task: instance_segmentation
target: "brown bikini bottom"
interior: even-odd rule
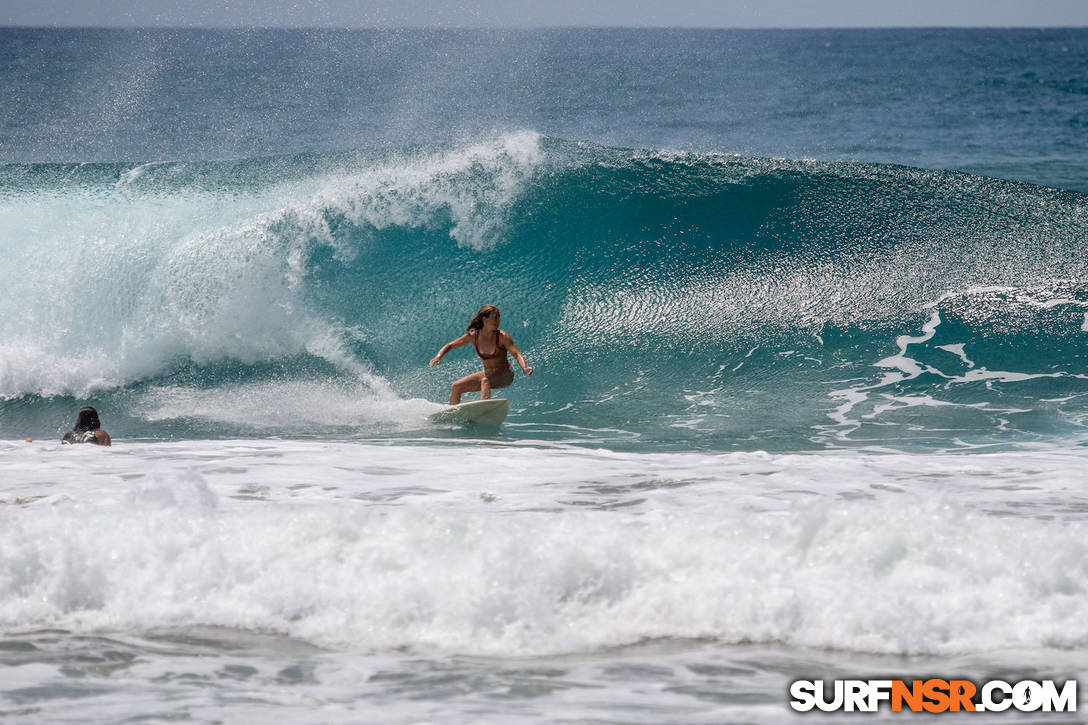
[[[489,371],[484,371],[492,389],[497,389],[509,386],[514,381],[514,374],[512,368],[508,367],[493,372]]]

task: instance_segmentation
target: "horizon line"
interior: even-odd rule
[[[851,30],[1079,30],[1088,29],[1088,25],[870,25],[846,26],[837,25],[819,26],[707,26],[685,25],[541,25],[519,26],[425,25],[362,25],[348,26],[326,25],[300,25],[296,26],[278,25],[0,25],[1,30],[289,30],[293,31],[424,30],[469,31],[616,30],[695,30],[718,31],[725,30],[746,31]]]

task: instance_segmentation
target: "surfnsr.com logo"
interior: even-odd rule
[[[893,712],[904,711],[935,713],[956,712],[999,712],[1011,709],[1023,712],[1077,712],[1077,680],[1067,680],[1059,686],[1054,680],[1009,682],[993,680],[978,685],[968,680],[931,678],[926,680],[834,680],[832,684],[821,680],[797,680],[789,688],[792,709],[800,712],[819,711],[874,712],[888,705]]]

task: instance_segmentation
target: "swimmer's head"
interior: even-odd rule
[[[92,431],[101,428],[99,417],[96,409],[90,406],[85,406],[79,410],[73,430],[78,432],[85,431]]]
[[[466,331],[479,330],[483,328],[483,320],[494,314],[496,321],[498,320],[500,315],[499,310],[496,306],[489,304],[484,304],[478,311],[467,326]]]

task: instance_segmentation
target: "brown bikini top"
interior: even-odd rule
[[[479,334],[480,330],[477,330],[473,337],[474,346],[479,357],[483,360],[490,360],[501,357],[505,357],[507,353],[505,349],[501,347],[499,343],[500,337],[500,331],[496,329],[495,338],[495,352],[492,354],[486,355],[481,352],[478,345]]]

